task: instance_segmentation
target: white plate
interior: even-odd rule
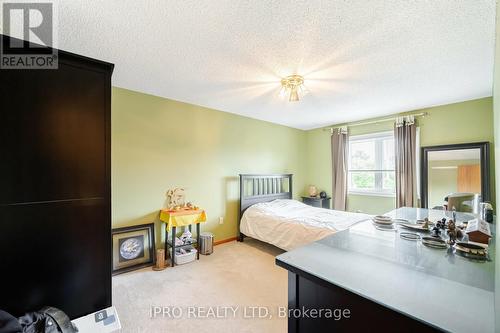
[[[414,230],[423,231],[427,232],[430,231],[430,228],[423,228],[423,225],[418,224],[404,223],[400,223],[399,225],[406,228]]]
[[[392,221],[388,222],[382,222],[380,221],[372,220],[372,223],[380,226],[390,226],[394,224]]]
[[[381,225],[392,225],[393,223],[392,219],[388,220],[380,220],[373,218],[372,220],[373,222],[378,224]]]
[[[383,221],[392,221],[392,218],[388,216],[382,215],[378,215],[373,217],[374,220]]]

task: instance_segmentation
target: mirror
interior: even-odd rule
[[[450,210],[454,208],[458,211],[465,212],[477,213],[480,202],[490,201],[489,176],[489,142],[477,143],[422,147],[421,184],[422,207],[426,208]]]

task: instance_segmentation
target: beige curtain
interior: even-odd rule
[[[400,117],[396,119],[394,134],[395,139],[396,193],[396,207],[415,207],[417,201],[416,198],[416,124],[413,116],[408,116],[404,117]]]
[[[332,192],[333,202],[333,209],[344,211],[346,210],[347,194],[347,168],[348,134],[347,127],[333,129],[331,137],[332,169],[332,184],[333,188]]]

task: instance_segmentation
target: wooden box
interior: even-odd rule
[[[469,238],[469,241],[485,244],[488,244],[491,237],[490,227],[488,222],[480,219],[475,219],[468,222],[467,227],[465,232],[466,232]]]

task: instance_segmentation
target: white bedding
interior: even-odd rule
[[[344,230],[359,222],[371,219],[370,215],[358,213],[353,213],[312,207],[295,200],[274,200],[274,201],[256,204],[248,208],[243,214],[240,225],[240,231],[247,236],[272,244],[287,251],[325,237],[338,231]]]

